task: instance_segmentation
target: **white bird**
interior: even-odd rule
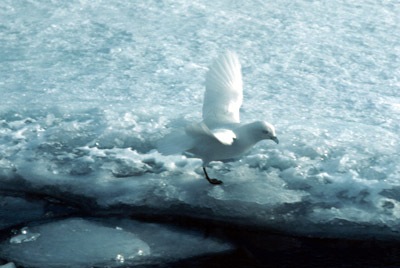
[[[203,163],[203,169],[206,179],[212,184],[221,184],[222,181],[215,179],[210,179],[206,170],[206,166],[212,161],[224,160],[236,157],[248,151],[258,142],[265,139],[269,139],[279,143],[274,127],[270,123],[263,121],[257,121],[252,123],[244,124],[240,124],[240,109],[243,99],[243,86],[241,70],[241,66],[237,55],[233,52],[228,51],[218,57],[211,66],[206,76],[206,88],[203,105],[203,121],[188,126],[181,132],[169,134],[159,143],[158,150],[165,155],[188,152],[202,159]]]

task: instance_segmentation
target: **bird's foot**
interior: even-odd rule
[[[208,179],[209,183],[211,184],[218,185],[224,183],[222,181],[214,178],[210,179]]]
[[[203,169],[205,176],[207,180],[210,184],[218,185],[223,183],[222,181],[214,178],[212,179],[209,177],[206,171],[206,169],[204,166]]]

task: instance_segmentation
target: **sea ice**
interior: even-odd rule
[[[16,268],[15,264],[11,262],[3,265],[0,265],[0,268]]]
[[[35,241],[9,245],[9,239],[4,239],[8,246],[23,246],[41,241],[43,233],[35,231],[30,224],[42,220],[55,221],[60,214],[54,210],[48,213],[52,203],[65,216],[70,210],[92,214],[112,210],[123,217],[146,213],[147,217],[163,215],[172,219],[186,216],[206,221],[217,220],[230,225],[258,227],[305,235],[365,238],[369,235],[398,239],[400,228],[400,100],[399,96],[400,58],[400,5],[398,1],[209,1],[108,1],[21,1],[3,0],[0,5],[0,226],[2,230],[21,224],[31,227],[32,232],[42,234]],[[208,173],[225,182],[216,188],[204,183],[201,160],[183,155],[161,155],[156,149],[158,140],[172,131],[201,120],[206,67],[218,53],[227,50],[235,50],[242,61],[244,103],[240,110],[241,122],[261,120],[273,122],[279,134],[280,146],[267,142],[258,143],[236,161],[212,161]]]
[[[124,255],[126,260],[134,259],[142,256],[146,256],[150,254],[150,249],[148,245],[140,239],[133,233],[123,231],[103,226],[100,224],[80,219],[71,219],[44,224],[36,227],[30,228],[30,231],[24,235],[36,234],[35,239],[19,239],[22,234],[12,237],[9,243],[3,242],[0,247],[1,255],[7,259],[11,259],[19,264],[34,267],[85,267],[97,264],[101,264],[113,261],[119,255]]]
[[[205,238],[197,234],[170,228],[157,224],[142,223],[130,220],[109,220],[105,222],[75,218],[44,224],[23,229],[21,234],[13,236],[10,241],[0,244],[0,256],[7,259],[11,259],[18,264],[33,267],[86,267],[94,265],[117,267],[116,266],[147,264],[174,261],[199,255],[214,253],[230,250],[232,246],[226,243],[221,243],[209,238]],[[21,239],[21,235],[35,235],[35,239]]]

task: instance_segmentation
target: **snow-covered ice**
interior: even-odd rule
[[[77,1],[60,2],[40,0],[20,1],[5,0],[0,2],[0,214],[1,240],[11,248],[44,241],[44,234],[33,230],[45,221],[57,228],[58,220],[76,215],[100,218],[112,216],[153,218],[164,217],[172,221],[184,217],[234,226],[272,230],[282,233],[319,237],[399,239],[400,223],[400,16],[400,4],[396,1],[250,1],[233,3],[229,1],[147,1],[142,3],[125,1]],[[273,123],[280,143],[260,142],[240,158],[230,162],[210,162],[209,175],[224,181],[215,188],[204,181],[201,160],[183,155],[166,156],[157,151],[157,143],[164,136],[193,122],[201,122],[205,79],[209,64],[225,50],[236,51],[242,65],[244,101],[240,111],[241,122],[261,120]],[[35,241],[9,244],[11,229],[26,227],[40,234]],[[18,259],[6,258],[2,251],[0,261],[17,263]]]

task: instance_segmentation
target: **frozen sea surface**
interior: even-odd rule
[[[216,223],[240,229],[272,230],[281,234],[323,238],[400,240],[400,52],[400,4],[396,1],[301,1],[148,1],[141,3],[126,1],[91,1],[3,0],[0,5],[0,222],[2,245],[0,256],[5,261],[27,265],[23,256],[7,254],[15,245],[3,246],[9,243],[11,229],[42,225],[61,229],[60,220],[73,220],[76,215],[94,217],[105,225],[109,216],[175,223],[187,218],[207,224]],[[211,187],[203,177],[200,160],[179,156],[162,156],[156,149],[157,140],[187,122],[200,121],[206,68],[218,54],[227,49],[236,51],[241,61],[244,81],[244,101],[241,113],[243,121],[266,120],[275,126],[281,144],[262,142],[241,158],[227,163],[213,162],[209,174],[224,181],[223,185]],[[176,259],[192,258],[196,253],[184,253]]]
[[[231,249],[230,245],[217,242],[209,238],[205,238],[200,235],[184,233],[174,230],[170,230],[159,225],[125,220],[118,221],[118,226],[112,226],[115,222],[108,222],[108,226],[103,226],[97,222],[74,218],[66,220],[57,221],[30,228],[23,228],[20,234],[16,234],[8,241],[3,242],[0,246],[3,255],[12,259],[17,259],[20,264],[30,267],[77,267],[100,266],[115,267],[123,265],[134,265],[153,264],[153,262],[168,261],[209,253],[213,254]]]

